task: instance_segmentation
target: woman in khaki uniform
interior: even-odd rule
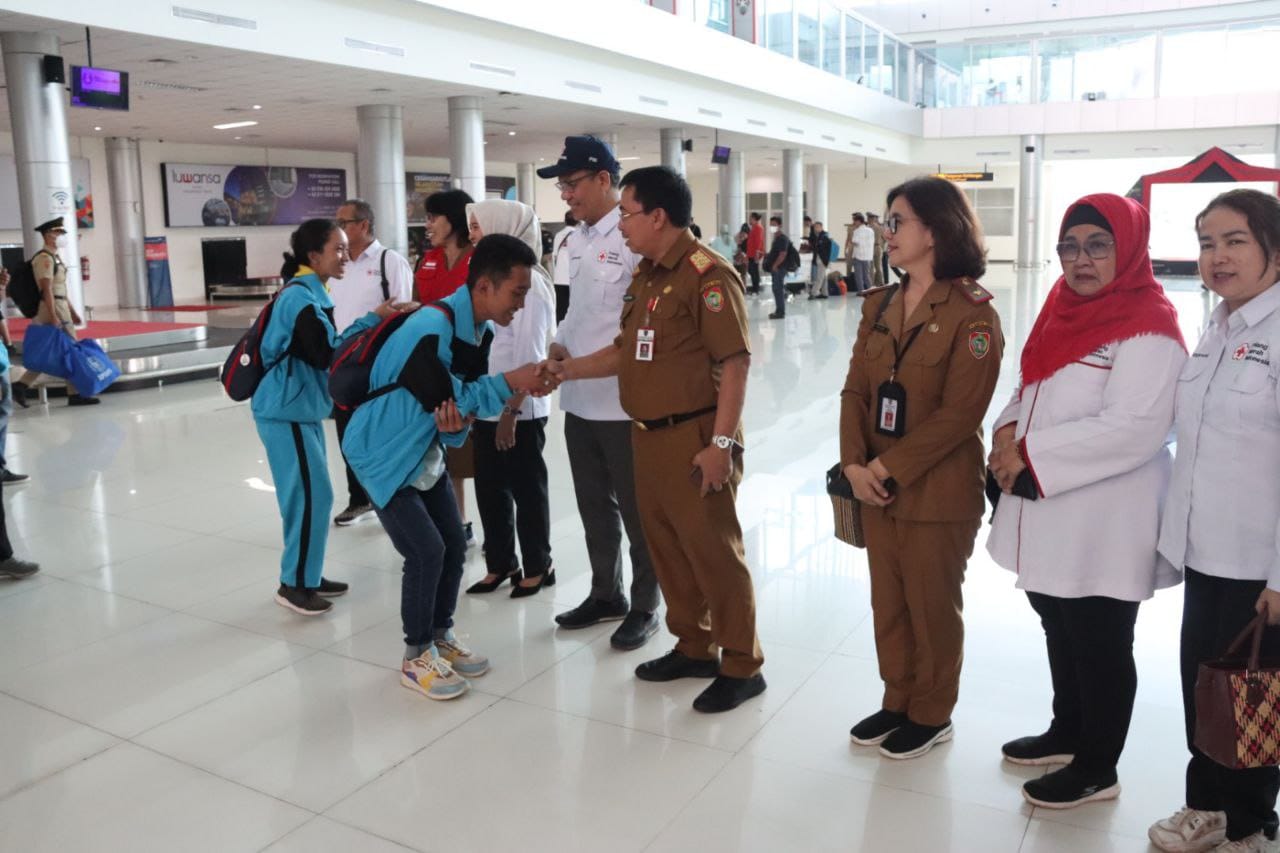
[[[850,734],[855,744],[876,745],[889,758],[913,758],[952,736],[951,714],[957,698],[963,646],[962,581],[984,508],[984,452],[980,427],[997,382],[1003,341],[991,295],[974,281],[986,270],[981,231],[963,194],[948,181],[921,177],[890,190],[885,230],[891,263],[904,272],[901,284],[868,291],[841,404],[841,464],[861,507],[870,567],[873,620],[880,671],[885,687],[881,710],[855,725]]]
[[[57,253],[57,249],[65,245],[65,231],[62,216],[39,225],[35,230],[42,234],[44,246],[31,260],[34,275],[41,294],[41,301],[35,318],[31,321],[33,325],[58,325],[72,338],[76,340],[76,327],[82,320],[67,297],[66,282],[66,265]],[[40,379],[41,373],[29,370],[12,386],[15,401],[24,408],[28,407],[27,399],[28,390]],[[79,395],[72,384],[67,382],[68,405],[92,405],[100,402],[98,397]]]

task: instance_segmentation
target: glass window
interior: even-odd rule
[[[1041,101],[1094,100],[1125,98],[1150,98],[1155,96],[1155,68],[1156,34],[1127,35],[1098,35],[1044,40],[1039,43],[1040,83]],[[1195,73],[1205,73],[1206,57],[1200,54],[1191,65]]]
[[[767,46],[769,50],[788,56],[794,56],[793,31],[793,5],[792,0],[765,0],[766,34]]]
[[[819,5],[818,0],[796,0],[795,4],[797,8],[798,58],[806,64],[813,66],[819,66],[820,61],[819,28]]]
[[[911,97],[909,90],[911,83],[911,74],[912,50],[908,45],[899,43],[897,47],[897,56],[895,66],[893,96],[900,100],[909,101]]]
[[[707,26],[725,33],[731,33],[731,23],[730,14],[731,0],[707,0]]]
[[[841,23],[844,16],[834,4],[828,2],[823,4],[821,21],[822,29],[822,64],[823,70],[836,75],[841,74],[842,45],[841,40]]]
[[[964,82],[961,69],[968,63],[969,49],[968,45],[943,45],[937,47],[934,53],[937,64],[937,107],[953,107],[966,105]]]
[[[930,51],[915,49],[915,62],[914,89],[910,102],[916,105],[927,107],[935,107],[938,103],[937,93],[938,73],[937,63]]]
[[[860,19],[845,15],[845,40],[844,44],[845,58],[845,78],[859,84],[865,84],[863,60],[863,25]]]
[[[893,92],[894,78],[894,70],[896,62],[897,41],[882,33],[880,33],[880,52],[874,59],[870,76],[872,88],[890,96]]]
[[[1159,93],[1160,97],[1269,91],[1275,89],[1274,72],[1275,59],[1280,53],[1280,22],[1271,21],[1222,27],[1174,30],[1164,33],[1161,61]]]
[[[864,30],[863,51],[863,66],[865,78],[865,85],[874,90],[878,91],[882,88],[880,82],[882,75],[880,52],[883,35],[880,31],[870,26],[866,26]]]
[[[1030,41],[1004,44],[979,44],[969,46],[969,53],[962,70],[968,105],[975,106],[1025,103],[1029,102],[1029,90],[1031,66]]]
[[[977,215],[985,236],[1014,236],[1014,221],[1015,190],[1011,188],[990,188],[966,187],[964,191]]]

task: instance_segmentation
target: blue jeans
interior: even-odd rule
[[[401,601],[401,614],[406,647],[420,647],[434,642],[436,634],[451,628],[462,578],[466,544],[461,520],[449,477],[444,473],[431,489],[424,492],[410,487],[399,490],[384,507],[375,507],[378,517],[397,551],[404,558]]]
[[[785,287],[785,281],[787,273],[784,267],[771,271],[772,283],[772,290],[775,301],[775,313],[781,316],[785,314],[785,310],[787,294]]]

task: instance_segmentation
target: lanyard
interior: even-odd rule
[[[898,342],[894,341],[895,360],[891,371],[890,380],[891,382],[895,381],[897,371],[905,355],[915,341],[923,327],[923,323],[915,328],[907,338],[905,344],[899,349]]]

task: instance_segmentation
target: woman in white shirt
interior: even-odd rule
[[[492,592],[510,577],[513,599],[530,596],[555,583],[550,544],[550,521],[547,468],[543,459],[545,428],[550,408],[549,398],[514,395],[507,403],[500,418],[477,421],[473,427],[476,467],[475,488],[484,536],[487,575],[467,590],[471,594]],[[501,373],[523,364],[545,362],[556,325],[555,298],[551,278],[541,266],[531,268],[531,286],[524,303],[508,326],[496,328],[489,356],[489,374]],[[517,201],[487,200],[466,206],[472,244],[489,234],[506,234],[524,240],[537,254],[542,244],[539,220],[531,207]],[[523,575],[516,554],[517,538],[523,560]]]
[[[1178,581],[1177,571],[1160,562],[1156,548],[1160,511],[1171,468],[1168,440],[1178,375],[1187,357],[1174,309],[1155,280],[1147,248],[1150,228],[1147,212],[1139,203],[1109,193],[1080,198],[1065,214],[1057,250],[1064,269],[1034,325],[1021,358],[1021,386],[996,421],[990,467],[1001,491],[987,547],[998,564],[1017,573],[1017,586],[1025,590],[1044,627],[1054,694],[1052,721],[1046,733],[1010,741],[1002,749],[1005,760],[1021,765],[1066,765],[1023,785],[1023,797],[1036,806],[1062,809],[1119,795],[1116,768],[1128,731],[1138,681],[1131,647],[1139,603]]]
[[[1236,770],[1220,766],[1194,747],[1195,713],[1194,687],[1199,664],[1221,657],[1234,637],[1261,611],[1272,625],[1280,623],[1280,426],[1280,285],[1280,203],[1275,196],[1243,188],[1218,195],[1195,220],[1200,245],[1199,268],[1204,285],[1222,298],[1202,338],[1179,378],[1176,410],[1177,454],[1159,542],[1160,554],[1185,571],[1184,602],[1181,636],[1181,669],[1187,740],[1191,755],[1186,774],[1185,807],[1149,828],[1150,841],[1164,851],[1263,851],[1278,828],[1276,806],[1280,768]],[[1263,657],[1280,657],[1280,632],[1272,627],[1264,636]]]

